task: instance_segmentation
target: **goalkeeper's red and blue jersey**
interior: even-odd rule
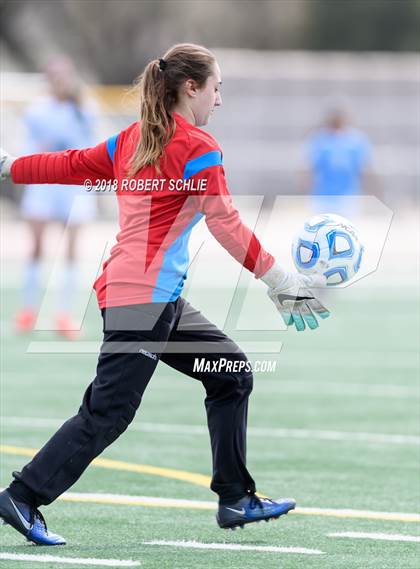
[[[137,146],[140,135],[139,123],[135,123],[111,138],[91,148],[30,155],[15,159],[11,173],[14,182],[29,184],[39,183],[82,184],[88,179],[94,185],[108,183],[115,189],[118,201],[120,230],[108,259],[104,262],[102,272],[94,284],[100,308],[136,304],[174,301],[181,294],[187,274],[189,259],[188,244],[191,232],[195,225],[204,219],[211,233],[234,258],[259,278],[273,265],[274,259],[261,245],[254,233],[243,223],[228,191],[223,166],[221,148],[212,136],[189,123],[181,115],[174,113],[176,124],[175,133],[166,146],[160,162],[160,172],[153,166],[144,166],[131,179],[127,174],[132,156]]]

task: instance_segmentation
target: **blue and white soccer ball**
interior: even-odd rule
[[[349,220],[336,214],[317,214],[307,221],[294,237],[292,245],[292,257],[298,271],[308,275],[325,275],[327,286],[334,286],[350,281],[359,270],[362,261],[364,249],[357,230]]]

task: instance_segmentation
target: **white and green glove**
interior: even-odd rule
[[[317,317],[324,319],[328,317],[330,313],[314,296],[308,288],[325,286],[325,278],[318,276],[309,276],[298,273],[288,273],[276,263],[260,278],[269,288],[267,292],[269,296],[282,316],[284,321],[287,326],[294,325],[299,332],[305,330],[306,325],[311,329],[315,329],[319,326]]]
[[[1,148],[0,149],[0,181],[2,181],[6,179],[10,176],[10,173],[11,167],[15,159],[15,157],[11,156],[11,155]]]

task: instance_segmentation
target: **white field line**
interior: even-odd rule
[[[335,517],[347,519],[365,519],[387,521],[395,521],[420,523],[420,513],[414,513],[390,512],[349,509],[336,509],[320,508],[306,507],[304,508],[297,508],[293,511],[300,514],[318,516]]]
[[[164,541],[157,540],[153,541],[142,542],[145,545],[167,546],[191,549],[214,550],[242,551],[246,552],[250,551],[276,553],[288,553],[312,555],[322,555],[325,553],[319,550],[296,547],[257,546],[234,544],[212,543],[203,543],[192,541]]]
[[[312,440],[365,443],[405,445],[419,445],[420,437],[415,435],[409,435],[374,433],[352,431],[354,432],[326,430],[296,429],[282,428],[249,427],[248,434],[255,437]],[[130,425],[129,430],[156,434],[179,435],[203,435],[208,436],[207,426],[197,425],[154,423],[142,422]],[[29,428],[34,429],[55,428],[64,423],[65,419],[49,418],[37,418],[9,416],[5,416],[0,419],[3,427]]]
[[[342,532],[340,533],[332,533],[328,534],[328,537],[339,537],[343,538],[364,539],[379,540],[386,541],[409,542],[420,542],[420,536],[411,536],[400,534],[369,533],[357,532]]]
[[[120,505],[128,505],[150,507],[163,507],[208,510],[216,510],[217,506],[217,502],[144,496],[139,496],[101,493],[97,494],[93,493],[84,493],[66,492],[58,500],[73,502],[85,502]],[[412,513],[370,511],[349,509],[332,509],[308,507],[298,507],[288,514],[296,514],[331,517],[365,519],[369,519],[389,521],[414,522],[420,523],[420,514]]]
[[[255,389],[262,391],[266,389],[274,393],[303,395],[328,396],[336,396],[338,397],[347,395],[358,397],[415,399],[420,397],[420,385],[411,385],[351,383],[332,381],[323,381],[319,382],[263,378],[259,378],[258,382],[255,382]],[[165,380],[159,382],[154,385],[154,389],[167,390],[169,382],[173,385],[172,378],[165,377]],[[15,377],[20,377],[18,373],[8,372],[8,376],[11,380]]]
[[[407,399],[414,400],[420,398],[420,386],[405,386],[390,384],[373,384],[328,382],[287,381],[268,379],[260,379],[255,389],[263,393],[267,390],[274,394],[308,396],[317,396],[321,397],[328,396],[335,397],[352,396],[362,398],[376,398]],[[165,382],[154,385],[154,390],[167,390],[169,385]],[[13,375],[9,373],[10,379]]]
[[[17,561],[22,561],[42,563],[54,563],[75,565],[84,566],[118,567],[139,567],[141,562],[128,560],[107,559],[85,558],[76,558],[46,555],[17,554],[9,553],[0,553],[0,560]]]
[[[123,505],[147,507],[174,508],[215,511],[217,508],[217,503],[213,501],[206,501],[157,497],[128,495],[101,493],[88,493],[66,492],[57,499],[61,501],[80,503],[94,503],[116,505]],[[335,509],[308,507],[298,507],[294,510],[290,511],[288,515],[305,515],[327,517],[334,517],[352,519],[363,519],[420,523],[420,513],[389,512],[348,509]]]
[[[318,396],[348,396],[376,398],[390,398],[415,399],[420,397],[420,387],[412,387],[384,384],[341,383],[331,382],[282,381],[282,380],[277,381],[269,379],[261,379],[256,386],[257,390],[268,389],[275,393]]]

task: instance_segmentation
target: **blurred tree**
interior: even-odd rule
[[[420,12],[420,0],[55,0],[1,0],[0,40],[28,70],[39,70],[49,58],[60,53],[66,53],[76,61],[82,73],[89,76],[91,80],[107,83],[128,83],[142,70],[148,60],[160,56],[171,44],[186,41],[200,43],[213,47],[279,50],[283,49],[374,50],[417,50]]]
[[[417,51],[419,47],[420,13],[420,0],[313,0],[309,4],[307,48],[319,50],[358,50]]]
[[[63,0],[56,1],[41,0],[2,0],[3,11],[0,31],[2,39],[29,68],[39,68],[49,58],[59,52],[67,53],[77,61],[82,70],[94,80],[98,79],[106,83],[125,83],[131,81],[151,58],[158,57],[172,44],[186,41],[205,44],[211,47],[232,47],[254,49],[298,49],[301,44],[304,16],[308,0]]]

